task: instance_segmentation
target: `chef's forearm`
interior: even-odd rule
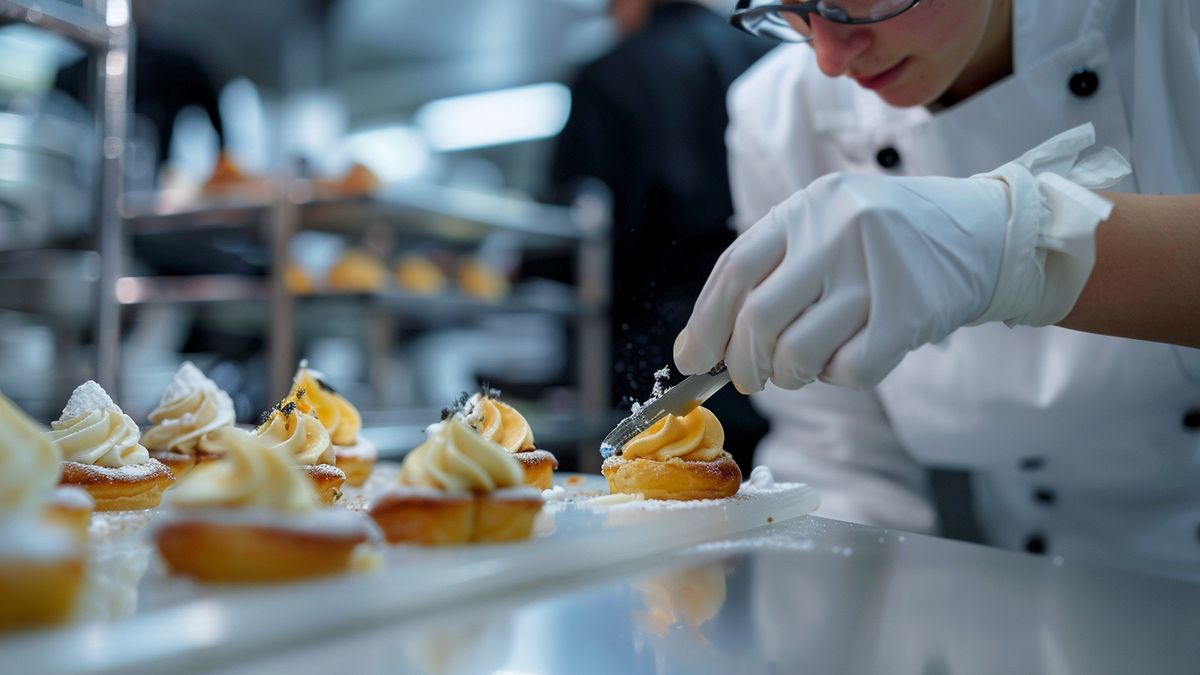
[[[1111,193],[1104,195],[1116,205],[1109,219],[1098,226],[1095,267],[1079,299],[1069,315],[1058,324],[1063,327],[1095,333],[1200,347],[1200,195],[1148,195]]]

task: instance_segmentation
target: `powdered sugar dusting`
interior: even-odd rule
[[[566,501],[568,497],[568,493],[562,485],[555,485],[550,488],[542,491],[542,497],[545,502],[553,502]]]
[[[123,414],[120,408],[100,385],[94,381],[88,380],[76,388],[71,395],[58,421],[68,420],[93,410],[102,409],[108,409]]]
[[[619,493],[604,495],[589,499],[586,503],[590,506],[609,506],[633,502],[645,501],[645,497],[640,493],[635,494]]]
[[[72,474],[86,477],[89,481],[107,483],[125,483],[138,482],[153,477],[172,476],[170,469],[164,464],[152,458],[144,463],[124,465],[119,467],[107,467],[74,462],[70,462]]]
[[[656,399],[661,397],[665,393],[670,376],[670,366],[666,365],[653,374],[654,380],[654,384],[652,390],[652,399]]]

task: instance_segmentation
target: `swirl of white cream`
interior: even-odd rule
[[[501,445],[511,452],[529,451],[535,448],[534,437],[530,426],[524,416],[506,403],[477,393],[469,399],[466,411],[460,415],[464,421],[486,438]]]
[[[113,468],[145,463],[151,460],[147,451],[139,442],[139,429],[135,422],[120,409],[97,383],[89,380],[77,388],[72,394],[59,420],[52,422],[48,437],[61,453],[64,460],[90,465]]]
[[[34,512],[43,505],[47,496],[57,483],[61,473],[61,458],[59,453],[45,436],[45,431],[4,396],[0,394],[0,472],[0,517]]]
[[[218,454],[224,450],[210,439],[210,432],[222,427],[233,425],[236,419],[231,398],[190,362],[184,362],[165,391],[160,405],[148,416],[154,425],[143,433],[142,444],[152,451],[169,451],[193,454],[198,450]]]
[[[332,445],[330,434],[318,419],[310,414],[299,411],[294,404],[289,404],[272,412],[268,420],[254,431],[254,435],[263,440],[269,447],[284,447],[293,458],[293,462],[300,465],[335,464],[335,451]]]
[[[255,507],[293,513],[303,513],[317,508],[317,498],[311,481],[295,467],[292,456],[284,446],[269,447],[253,434],[228,425],[212,431],[215,441],[219,441],[226,450],[225,456],[219,461],[202,463],[187,474],[171,492],[171,504],[180,509],[217,507],[228,508],[250,508]]]
[[[505,448],[484,438],[458,419],[451,418],[431,433],[429,438],[405,457],[398,476],[400,484],[413,487],[427,487],[445,491],[461,491],[490,492],[501,488],[521,486],[523,478],[521,467]]]

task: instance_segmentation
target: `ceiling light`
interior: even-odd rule
[[[570,92],[564,85],[557,83],[541,83],[532,85],[434,100],[421,107],[415,115],[415,121],[431,147],[442,152],[499,145],[551,137],[559,133],[565,124],[570,110]]]

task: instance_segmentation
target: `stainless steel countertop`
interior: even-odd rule
[[[322,672],[541,673],[872,673],[938,675],[957,673],[1200,673],[1200,585],[1141,577],[951,541],[810,517],[674,554],[667,564],[631,573],[627,569],[577,587],[541,587],[425,617],[418,622],[340,636],[238,666],[235,673]]]

